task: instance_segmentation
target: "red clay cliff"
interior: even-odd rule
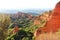
[[[36,35],[40,34],[42,32],[46,33],[53,32],[53,33],[58,31],[58,30],[60,27],[60,3],[59,1],[56,5],[54,10],[53,10],[51,19],[48,21],[44,27],[38,29]],[[39,34],[39,32],[40,32],[40,33]]]

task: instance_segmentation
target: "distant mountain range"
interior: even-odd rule
[[[14,14],[18,12],[29,13],[29,14],[33,14],[37,15],[49,10],[50,9],[41,9],[43,10],[39,9],[23,9],[21,10],[0,10],[0,13],[3,13]]]

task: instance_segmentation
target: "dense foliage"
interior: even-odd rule
[[[39,18],[39,15],[37,19],[33,16],[31,17],[30,15],[24,15],[24,16],[19,15],[19,16],[16,17],[13,13],[14,16],[13,17],[11,15],[3,15],[3,18],[2,18],[3,20],[0,21],[3,22],[3,25],[1,27],[3,27],[5,29],[2,31],[0,30],[1,33],[2,34],[1,36],[2,36],[1,38],[1,40],[34,40],[34,33],[36,30],[37,29],[44,26],[46,22],[46,20],[45,19],[41,19]],[[36,25],[34,24],[34,20],[37,20],[38,21],[39,20],[40,24]],[[20,31],[14,33],[14,29],[16,27],[16,25],[18,26],[18,30]],[[5,32],[6,34],[2,33],[2,32]],[[43,16],[45,17],[44,15]],[[5,17],[6,16],[6,17]],[[35,18],[35,19],[34,18]],[[2,24],[2,23],[1,23]],[[1,29],[1,28],[0,28]],[[5,31],[6,30],[6,31]],[[3,34],[4,34],[4,35]],[[2,35],[3,35],[3,36]],[[5,36],[5,37],[4,36]],[[4,38],[3,38],[4,37]],[[7,37],[7,38],[6,38]]]

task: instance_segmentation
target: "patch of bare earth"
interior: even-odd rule
[[[59,35],[55,33],[42,33],[44,34],[40,34],[38,37],[37,36],[35,40],[60,40],[60,35]]]

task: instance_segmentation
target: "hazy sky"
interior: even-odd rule
[[[39,9],[49,8],[53,9],[55,5],[59,0],[0,0],[0,10],[3,9],[21,9],[34,8],[41,8]]]

